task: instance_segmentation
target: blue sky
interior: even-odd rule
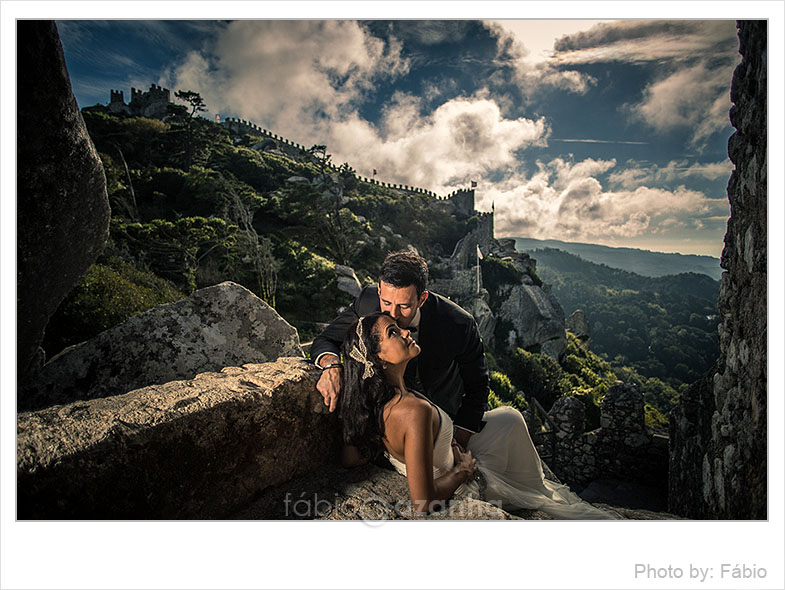
[[[725,189],[733,166],[727,158],[729,90],[733,70],[740,60],[734,20],[588,20],[454,20],[450,21],[388,20],[99,21],[59,20],[58,25],[75,95],[81,107],[108,102],[110,88],[123,90],[128,101],[131,87],[146,89],[152,84],[200,92],[208,104],[208,116],[240,116],[304,145],[326,143],[336,163],[347,161],[361,174],[390,182],[419,186],[444,194],[477,181],[477,207],[483,211],[495,206],[497,235],[547,238],[719,256],[729,211]]]

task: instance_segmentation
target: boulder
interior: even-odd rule
[[[19,90],[17,109],[17,379],[21,384],[37,371],[43,359],[39,348],[48,321],[68,292],[101,252],[107,239],[110,212],[103,166],[89,137],[72,91],[56,26],[53,21],[21,20],[17,24],[17,82]]]
[[[303,356],[296,330],[284,320],[266,303],[244,287],[229,281],[193,292],[189,297],[170,304],[160,305],[140,314],[84,343],[68,348],[45,365],[30,385],[20,391],[19,407],[30,410],[57,403],[67,403],[119,394],[150,385],[191,378],[199,372],[216,371],[228,366],[268,362],[284,356]]]
[[[362,286],[353,269],[347,266],[336,264],[335,268],[337,287],[340,291],[344,292],[356,298],[360,293],[362,289]]]
[[[24,519],[146,519],[222,518],[246,506],[268,487],[282,483],[338,460],[341,438],[338,417],[327,412],[315,387],[318,369],[302,358],[283,358],[273,363],[224,368],[220,373],[203,373],[191,379],[142,388],[125,394],[17,414],[17,518]]]
[[[564,313],[556,298],[548,291],[537,286],[524,284],[512,286],[503,301],[497,313],[498,320],[505,320],[511,323],[517,335],[517,345],[524,348],[539,345],[542,352],[558,360],[565,354],[567,344],[564,326]]]
[[[578,309],[569,316],[565,321],[565,328],[572,333],[582,341],[588,341],[590,337],[590,325],[583,310]]]

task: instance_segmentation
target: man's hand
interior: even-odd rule
[[[336,409],[342,385],[342,367],[324,369],[317,383],[317,389],[324,399],[324,404],[328,407],[330,413]],[[330,355],[320,360],[322,365],[325,365],[338,362],[338,358]]]
[[[462,450],[466,450],[468,442],[470,438],[473,433],[471,431],[458,427],[454,427],[454,441],[458,443]]]

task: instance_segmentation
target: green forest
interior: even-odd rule
[[[566,252],[554,249],[540,249],[531,254],[537,261],[537,271],[544,281],[552,285],[552,289],[568,316],[578,309],[584,310],[590,325],[592,350],[610,362],[618,376],[625,381],[633,381],[657,379],[668,386],[668,391],[651,391],[652,398],[671,395],[670,390],[679,391],[698,379],[712,367],[719,355],[717,302],[719,282],[704,274],[686,273],[653,278],[589,262]]]
[[[412,245],[429,261],[451,253],[456,242],[476,225],[476,218],[456,216],[448,202],[424,193],[396,190],[360,180],[348,163],[334,164],[324,144],[286,154],[274,140],[256,135],[232,136],[224,126],[198,116],[206,107],[197,93],[180,91],[176,94],[189,106],[172,106],[166,121],[113,114],[100,105],[83,109],[84,120],[104,166],[111,209],[110,238],[103,253],[64,300],[47,327],[44,348],[48,358],[156,305],[175,301],[203,287],[231,279],[256,293],[298,330],[302,342],[308,341],[352,298],[336,288],[335,264],[352,266],[362,283],[372,283],[386,253]],[[645,394],[648,424],[662,428],[682,386],[698,378],[716,358],[716,282],[698,274],[651,279],[593,264],[557,250],[537,252],[538,268],[530,274],[537,284],[550,283],[567,315],[578,308],[585,310],[592,327],[590,346],[568,333],[568,351],[561,363],[536,350],[488,350],[491,373],[491,406],[506,404],[531,412],[533,397],[547,409],[561,395],[577,395],[586,404],[586,429],[599,427],[599,404],[605,392],[619,379],[637,384]],[[507,263],[485,259],[482,264],[486,284],[521,282],[521,274]]]

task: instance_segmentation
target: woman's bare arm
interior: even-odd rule
[[[358,447],[345,444],[342,449],[341,461],[344,468],[350,468],[364,465],[368,462],[367,459],[360,454]]]
[[[406,414],[396,423],[404,425],[403,438],[404,456],[406,464],[407,477],[412,504],[416,511],[422,513],[431,512],[437,503],[448,500],[459,486],[472,476],[474,465],[469,455],[471,466],[465,462],[458,464],[446,474],[436,479],[433,476],[433,418],[431,406],[426,403],[416,403],[400,410]]]

